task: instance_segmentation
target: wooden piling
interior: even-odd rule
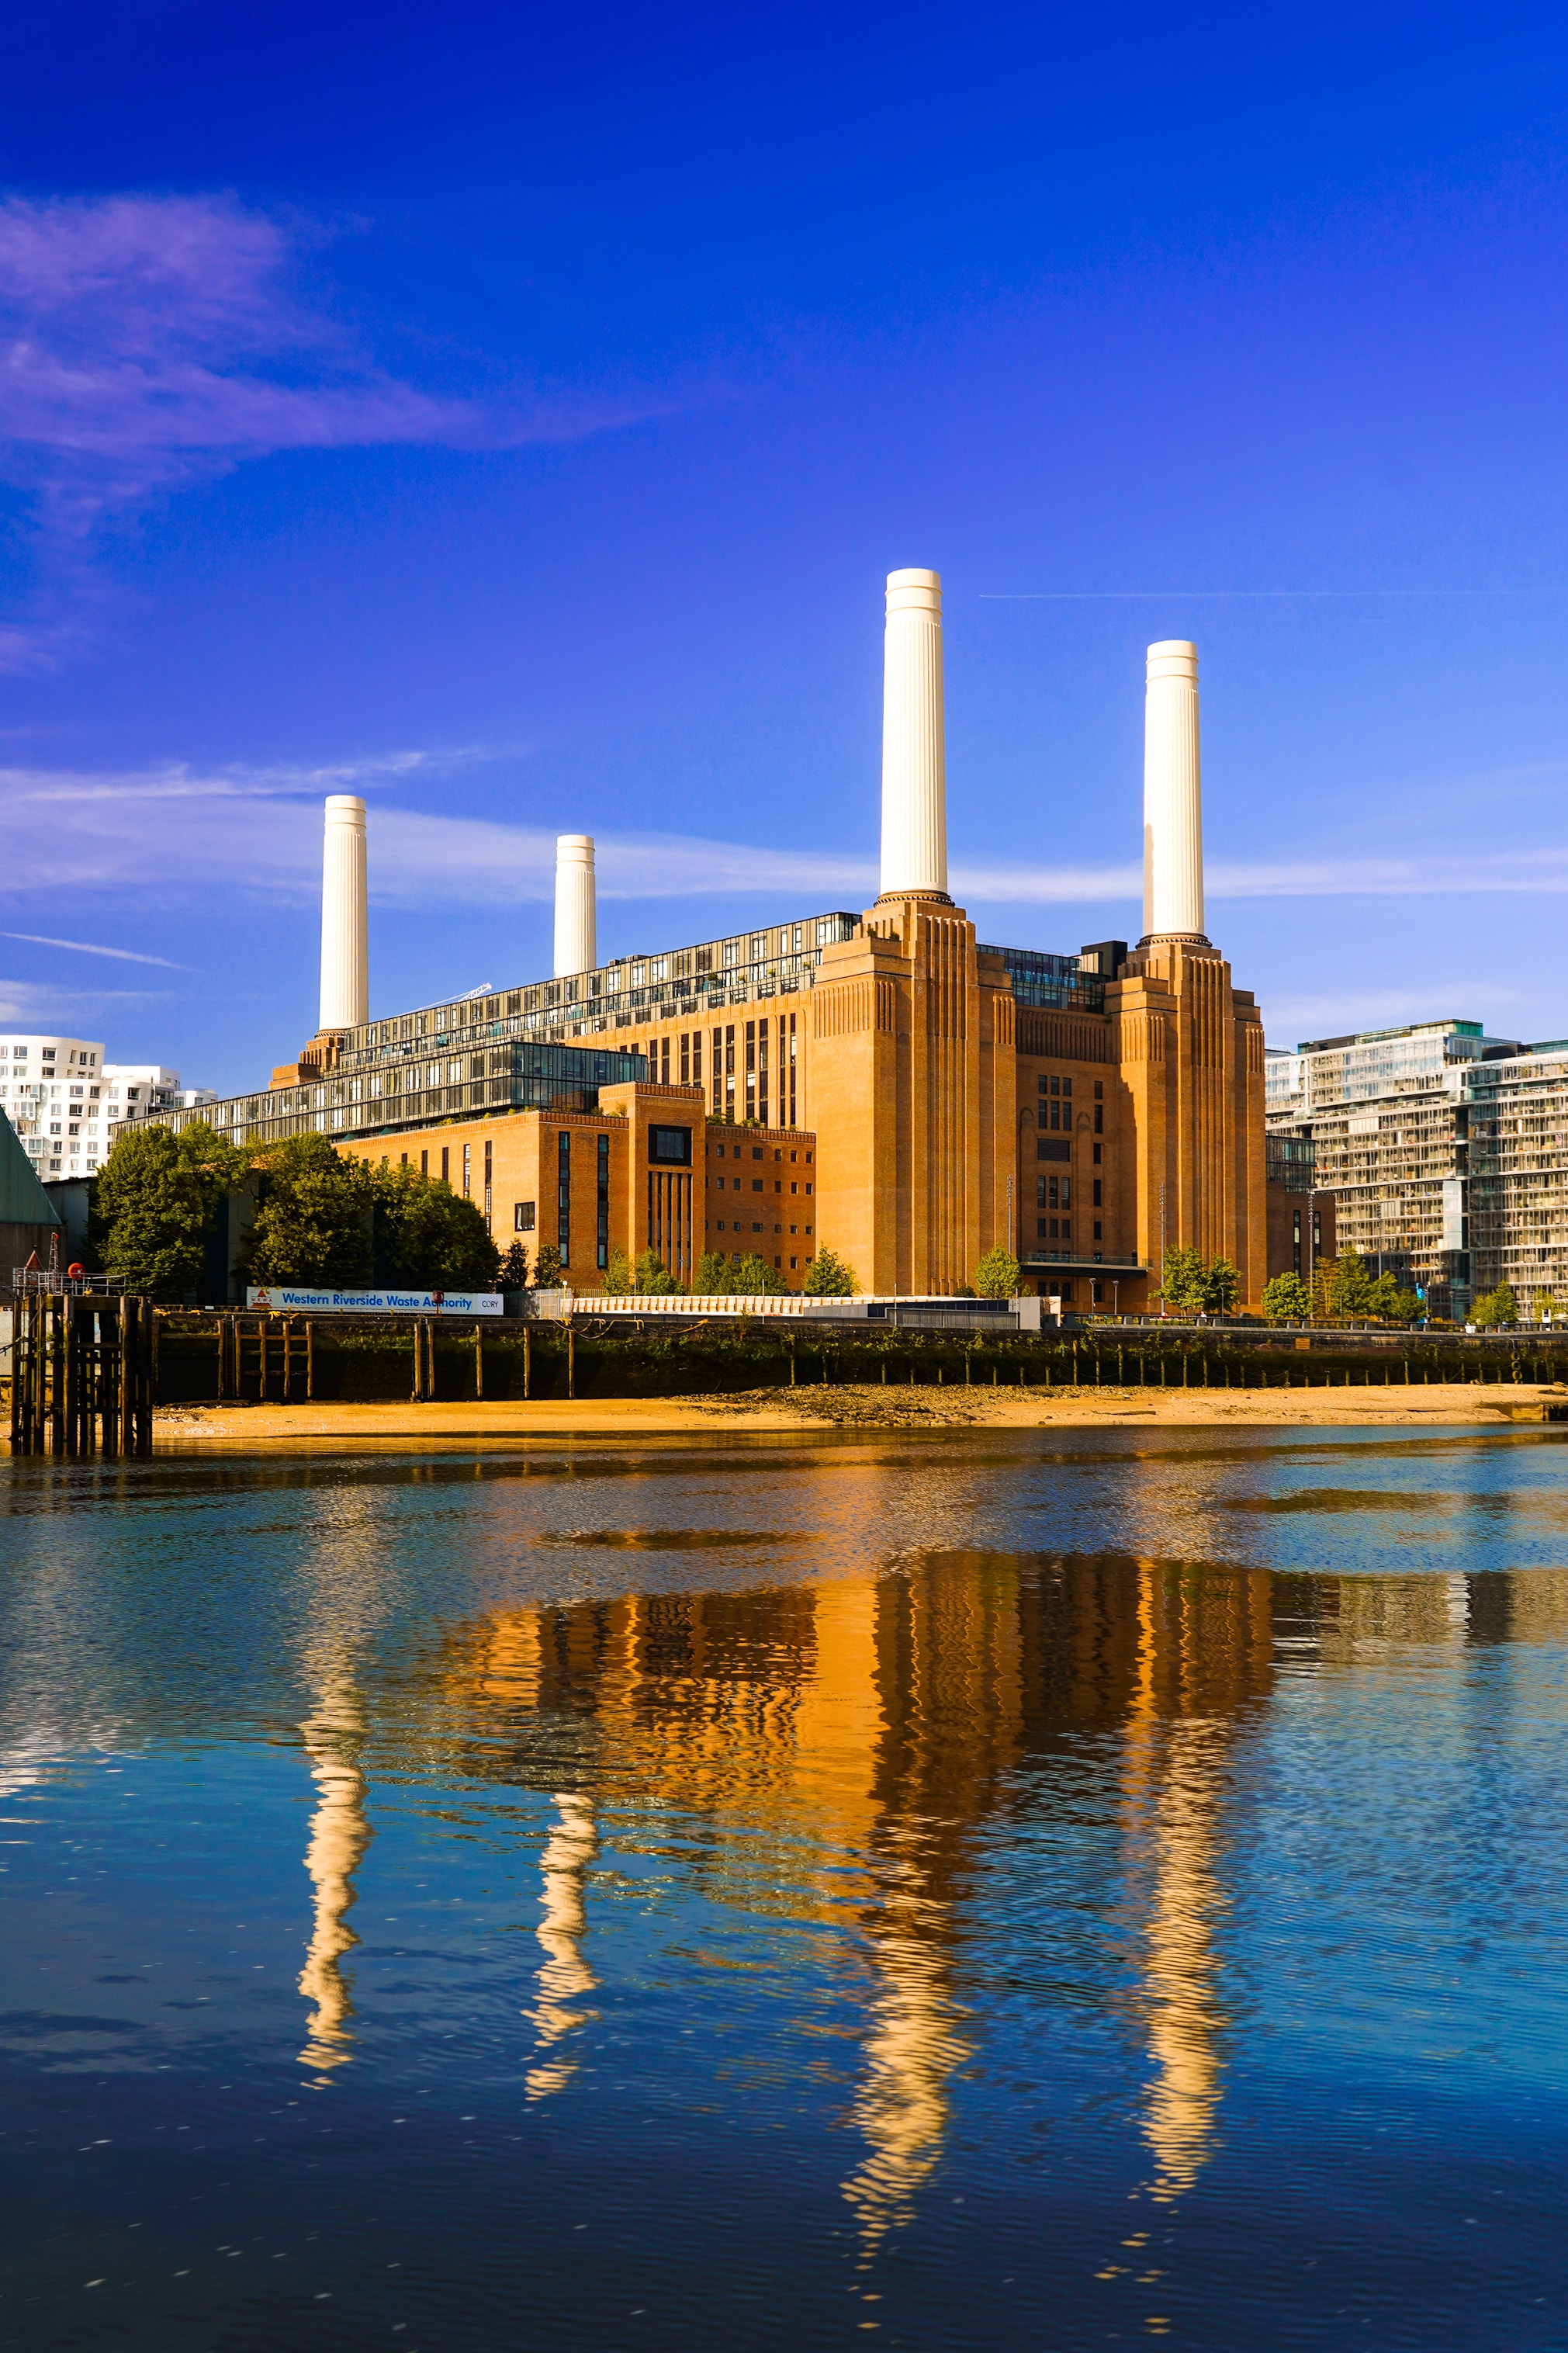
[[[135,1419],[134,1416],[136,1364],[137,1302],[122,1295],[120,1309],[120,1451],[122,1457],[133,1456],[135,1444]]]

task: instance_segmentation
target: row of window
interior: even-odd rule
[[[1071,1076],[1041,1074],[1037,1081],[1039,1099],[1037,1114],[1037,1125],[1043,1130],[1071,1132],[1073,1125],[1073,1081]],[[1104,1082],[1092,1082],[1092,1130],[1097,1136],[1104,1134]]]
[[[791,1127],[798,1124],[798,1014],[791,1013],[738,1023],[649,1039],[647,1048],[649,1082],[703,1087],[705,1052],[712,1115],[733,1124],[738,1118],[769,1126],[771,1107],[776,1102],[778,1125]]]

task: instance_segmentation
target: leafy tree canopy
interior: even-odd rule
[[[860,1287],[853,1269],[832,1250],[819,1249],[806,1275],[804,1288],[806,1294],[814,1296],[852,1296],[858,1293]]]
[[[1264,1288],[1263,1303],[1265,1315],[1272,1322],[1307,1322],[1310,1314],[1310,1297],[1301,1279],[1292,1271],[1273,1277]]]
[[[132,1293],[172,1301],[183,1300],[199,1287],[205,1265],[205,1238],[222,1199],[241,1184],[247,1158],[202,1121],[175,1133],[163,1126],[127,1129],[119,1135],[100,1172],[94,1199],[94,1248],[107,1273],[121,1281]]]
[[[370,1175],[363,1164],[340,1155],[327,1137],[312,1131],[285,1139],[257,1155],[263,1173],[261,1199],[250,1239],[249,1265],[252,1279],[261,1283],[350,1287],[368,1284],[374,1273],[373,1229],[374,1210]]]
[[[564,1272],[558,1247],[550,1243],[541,1243],[536,1253],[534,1282],[536,1287],[542,1290],[559,1289],[563,1286]]]
[[[1206,1262],[1195,1247],[1179,1246],[1166,1253],[1163,1283],[1154,1295],[1181,1314],[1228,1314],[1234,1310],[1240,1291],[1240,1276],[1232,1260],[1222,1254]]]
[[[636,1282],[636,1271],[630,1258],[619,1245],[612,1245],[608,1250],[605,1279],[605,1292],[610,1295],[621,1296],[632,1293]]]
[[[1372,1301],[1373,1283],[1359,1253],[1352,1249],[1342,1250],[1329,1271],[1329,1296],[1332,1313],[1347,1318],[1364,1317],[1373,1313]]]
[[[1205,1266],[1201,1254],[1194,1247],[1178,1246],[1166,1253],[1163,1264],[1162,1284],[1153,1296],[1180,1312],[1196,1314],[1203,1311],[1205,1303]]]
[[[411,1167],[366,1170],[373,1209],[373,1249],[374,1279],[384,1286],[464,1292],[496,1288],[501,1264],[500,1255],[477,1204],[457,1193],[445,1179],[430,1179]],[[523,1268],[522,1281],[526,1279],[526,1252],[513,1244]]]
[[[694,1271],[692,1287],[694,1293],[709,1295],[722,1294],[731,1289],[731,1261],[723,1253],[705,1250],[700,1257]]]
[[[514,1240],[501,1257],[498,1277],[498,1286],[504,1291],[520,1291],[527,1286],[529,1276],[529,1262],[526,1246],[519,1240]]]
[[[1505,1282],[1498,1286],[1494,1292],[1483,1295],[1476,1300],[1471,1310],[1470,1320],[1480,1327],[1499,1326],[1510,1327],[1518,1323],[1517,1300],[1511,1287]]]
[[[1011,1298],[1016,1295],[1021,1276],[1020,1261],[999,1244],[984,1253],[974,1269],[973,1288],[977,1296],[994,1299]]]
[[[749,1253],[740,1257],[732,1263],[727,1287],[736,1294],[757,1295],[783,1293],[787,1288],[781,1272],[756,1253]]]
[[[636,1264],[635,1291],[645,1295],[668,1295],[673,1293],[678,1286],[658,1250],[649,1248],[640,1254]]]
[[[1384,1271],[1373,1282],[1368,1297],[1368,1312],[1376,1318],[1394,1324],[1407,1324],[1416,1321],[1420,1303],[1414,1292],[1401,1288],[1397,1276],[1391,1271]]]

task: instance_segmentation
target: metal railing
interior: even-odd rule
[[[58,1268],[26,1267],[12,1270],[11,1289],[17,1296],[97,1297],[123,1295],[126,1289],[125,1280],[99,1272],[69,1272]]]

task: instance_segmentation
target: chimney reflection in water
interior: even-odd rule
[[[374,1835],[365,1815],[366,1781],[358,1761],[364,1733],[363,1701],[347,1681],[330,1685],[300,1729],[319,1793],[305,1863],[313,1891],[313,1926],[299,1990],[312,2006],[300,2063],[324,2071],[348,2060],[353,2002],[342,1967],[342,1957],[360,1942],[346,1916],[356,1900],[353,1878]]]

